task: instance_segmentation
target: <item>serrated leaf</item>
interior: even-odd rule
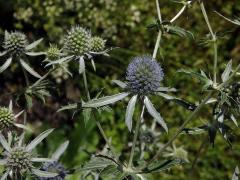
[[[34,168],[31,169],[31,170],[33,174],[34,174],[39,177],[52,178],[58,175],[57,173],[50,172],[44,171]]]
[[[40,42],[44,39],[42,38],[41,38],[37,40],[28,45],[25,49],[28,50],[30,50],[34,48],[40,43],[42,43]]]
[[[125,122],[130,132],[131,132],[132,128],[132,119],[135,108],[135,106],[137,99],[138,96],[136,95],[134,95],[130,100],[127,107],[125,117]]]
[[[51,129],[47,130],[43,132],[34,139],[31,143],[26,146],[26,151],[31,151],[32,150],[44,139],[51,133],[53,133],[51,132],[55,129]]]
[[[38,78],[41,78],[41,76],[27,64],[24,60],[20,59],[20,62],[24,69],[30,73],[32,75]]]
[[[126,92],[123,93],[121,93],[114,95],[110,96],[106,96],[98,99],[94,99],[82,104],[83,107],[90,108],[95,108],[103,106],[110,104],[112,104],[123,99],[124,98],[130,94]]]
[[[230,60],[227,65],[224,71],[221,76],[222,82],[226,82],[227,81],[232,70],[232,60]]]
[[[12,61],[12,57],[8,58],[4,64],[0,67],[0,73],[1,73],[7,69],[10,65]]]
[[[156,110],[151,102],[147,96],[145,96],[144,100],[144,104],[145,104],[147,109],[149,113],[154,119],[155,120],[164,128],[167,133],[168,131],[168,130],[167,126],[165,122],[158,111],[157,113],[157,110]]]

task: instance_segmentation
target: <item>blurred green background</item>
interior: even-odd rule
[[[89,82],[90,91],[93,97],[101,88],[106,96],[122,91],[110,82],[114,79],[124,80],[125,70],[132,57],[144,54],[152,54],[157,35],[157,31],[147,29],[148,25],[155,22],[156,16],[155,0],[0,0],[0,23],[1,43],[3,39],[4,30],[19,30],[27,34],[30,40],[35,40],[44,36],[44,42],[39,49],[44,50],[51,44],[62,44],[63,38],[67,31],[71,26],[79,24],[90,29],[93,34],[107,39],[107,47],[121,47],[111,52],[109,57],[96,57],[97,72],[95,73],[89,64],[87,74]],[[45,105],[36,101],[28,119],[36,134],[49,127],[56,127],[55,131],[39,148],[39,152],[46,155],[50,154],[61,143],[66,139],[70,139],[70,145],[62,159],[63,163],[70,168],[83,164],[89,157],[89,153],[93,153],[102,149],[105,144],[92,120],[86,126],[80,113],[71,118],[73,112],[55,113],[58,108],[70,102],[78,101],[84,91],[82,77],[77,74],[77,67],[72,66],[74,76],[66,81],[56,85],[59,90],[52,92],[53,96],[47,100]],[[176,72],[181,68],[192,68],[196,70],[202,69],[206,72],[212,72],[213,54],[212,48],[200,45],[201,39],[205,38],[208,31],[201,13],[198,2],[194,4],[177,20],[176,24],[194,33],[194,39],[165,35],[162,40],[160,52],[157,59],[163,66],[165,74],[164,85],[174,87],[180,90],[175,95],[191,102],[199,101],[203,97],[200,84],[196,81]],[[193,169],[189,163],[181,167],[177,167],[165,172],[149,176],[148,179],[162,179],[166,180],[195,179],[211,180],[220,179],[231,179],[234,168],[240,163],[240,148],[238,135],[234,140],[233,149],[229,147],[223,139],[219,136],[213,149],[209,144],[205,146],[197,163]],[[240,5],[239,0],[210,0],[205,2],[211,23],[215,32],[223,37],[219,39],[219,73],[223,70],[228,60],[233,59],[234,66],[239,63],[240,51],[240,28],[225,21],[213,12],[215,10],[229,17],[240,15]],[[114,111],[104,113],[99,117],[108,136],[112,138],[112,143],[119,153],[127,147],[127,142],[131,141],[133,136],[128,131],[124,123],[125,101],[112,106]],[[156,97],[154,101],[158,111],[162,114],[169,127],[169,134],[160,138],[160,142],[166,142],[168,138],[172,136],[190,113],[177,105]],[[1,105],[7,105],[10,98],[7,93],[16,91],[23,80],[23,76],[15,64],[10,70],[0,77],[0,98]],[[181,135],[176,141],[177,146],[183,145],[188,152],[190,162],[194,160],[202,141],[207,139],[204,135],[188,136]],[[168,0],[160,0],[162,15],[164,20],[169,20],[180,10],[181,5]],[[204,109],[200,114],[188,127],[201,126],[201,120],[211,120],[211,109]],[[38,72],[44,73],[43,57],[34,59],[30,62]],[[79,175],[77,174],[68,179],[78,179]],[[240,134],[238,129],[235,129],[236,135]]]

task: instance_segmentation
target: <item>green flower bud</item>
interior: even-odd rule
[[[11,53],[13,55],[19,56],[23,53],[25,52],[25,48],[27,45],[28,44],[27,39],[25,34],[18,32],[13,32],[9,33],[7,32],[5,33],[4,42],[4,46],[3,44],[4,49]]]
[[[61,51],[58,47],[54,45],[50,45],[50,46],[47,51],[47,58],[50,60],[56,60],[60,58],[60,55]]]
[[[25,150],[26,149],[21,147],[17,147],[13,149],[12,150],[8,155],[7,160],[7,166],[11,169],[15,171],[22,172],[24,172],[32,168],[31,155],[30,153]]]
[[[106,40],[105,40],[100,37],[95,37],[91,38],[90,45],[91,43],[91,51],[96,52],[100,52],[104,50],[105,48]]]
[[[14,123],[14,115],[9,109],[4,107],[0,107],[0,130],[7,129],[12,127]]]
[[[74,27],[70,30],[65,38],[65,41],[64,48],[68,53],[72,55],[81,56],[90,51],[91,45],[90,46],[91,34],[87,30],[81,27],[77,26],[75,27]]]

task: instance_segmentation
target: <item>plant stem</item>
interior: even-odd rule
[[[154,50],[152,57],[154,59],[156,59],[157,53],[160,46],[160,43],[162,35],[162,31],[160,30],[158,33],[157,39]]]
[[[100,123],[97,119],[94,113],[94,118],[98,128],[102,136],[109,147],[112,153],[116,158],[117,156],[113,148],[106,135]],[[85,90],[87,97],[88,101],[91,100],[91,99],[88,87],[87,79],[86,75],[86,71],[83,72],[83,77]]]
[[[213,91],[209,92],[208,94],[200,104],[190,115],[187,119],[178,130],[176,134],[163,146],[149,162],[148,164],[149,164],[158,158],[167,147],[172,144],[172,143],[178,136],[186,126],[197,114],[205,104],[211,97],[213,93]]]
[[[87,80],[86,75],[86,71],[84,71],[83,74],[83,78],[84,82],[85,92],[87,96],[87,99],[90,100],[91,98],[90,97],[90,93],[89,92]]]
[[[214,85],[216,85],[217,81],[217,69],[218,55],[217,40],[217,38],[215,34],[214,34],[208,18],[204,5],[204,4],[201,0],[200,4],[201,10],[207,25],[209,30],[212,37],[213,44],[214,48],[214,67],[213,71],[214,79]]]
[[[128,166],[128,168],[131,168],[134,155],[136,144],[139,132],[141,126],[141,122],[142,122],[145,109],[145,105],[143,105],[141,115],[137,122],[134,135],[133,143],[132,147],[129,161]]]

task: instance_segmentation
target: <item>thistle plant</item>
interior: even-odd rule
[[[29,144],[25,145],[24,140],[24,132],[20,137],[16,138],[11,133],[8,142],[2,134],[0,134],[0,142],[4,149],[4,155],[2,160],[1,158],[1,163],[5,168],[5,172],[1,178],[2,180],[7,179],[8,176],[11,176],[13,180],[14,179],[18,179],[25,176],[26,172],[28,174],[36,175],[40,177],[54,177],[58,175],[57,173],[44,171],[38,169],[38,168],[34,167],[34,164],[38,162],[42,163],[43,162],[52,162],[53,160],[46,158],[40,158],[32,153],[33,149],[45,138],[54,130],[52,129],[48,129],[50,130],[45,131],[38,136],[32,141]]]
[[[41,77],[36,71],[32,69],[30,65],[24,60],[24,56],[34,56],[43,55],[43,52],[33,52],[32,49],[36,47],[43,39],[40,39],[29,44],[27,39],[26,35],[20,32],[10,32],[5,31],[4,41],[3,45],[4,51],[0,53],[0,56],[8,56],[8,58],[4,64],[0,67],[0,73],[1,73],[7,69],[11,64],[13,60],[15,60],[20,63],[20,64],[23,68],[25,70],[35,77],[37,78],[41,78]]]

